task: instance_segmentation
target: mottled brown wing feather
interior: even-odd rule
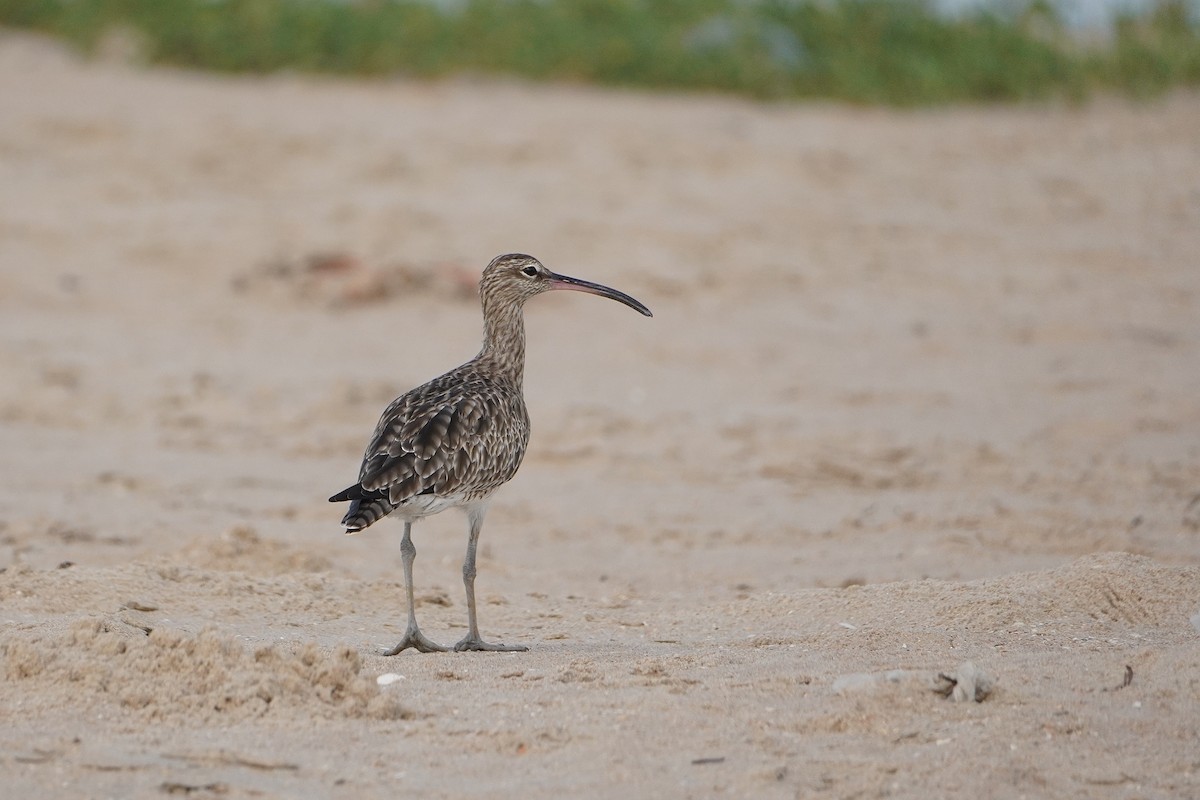
[[[519,466],[529,437],[528,417],[518,389],[472,371],[466,365],[398,398],[386,409],[367,448],[360,474],[360,484],[366,493],[385,489],[393,506],[419,494],[484,496],[512,477]]]

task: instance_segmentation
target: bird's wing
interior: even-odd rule
[[[505,400],[512,394],[482,378],[448,375],[399,397],[385,410],[365,454],[359,483],[365,492],[384,490],[394,505],[425,492],[444,496],[474,489],[486,489],[504,482],[515,472],[515,465],[509,470],[496,457],[519,440],[521,451],[528,436],[528,421],[521,406],[516,428],[498,421],[515,419]]]

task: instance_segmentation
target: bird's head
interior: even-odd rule
[[[558,290],[569,290],[590,293],[618,301],[649,317],[653,315],[647,307],[627,294],[603,285],[554,273],[532,256],[521,254],[498,255],[485,269],[480,284],[480,294],[485,306],[497,302],[519,306],[532,297],[547,291]]]

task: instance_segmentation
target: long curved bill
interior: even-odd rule
[[[589,293],[614,300],[630,307],[648,317],[654,316],[649,308],[631,296],[609,287],[596,283],[551,272],[547,280],[551,290],[569,290]]]

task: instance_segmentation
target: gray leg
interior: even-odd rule
[[[393,648],[380,654],[387,656],[393,656],[410,647],[414,648],[422,652],[447,652],[450,648],[436,644],[425,637],[421,632],[416,621],[413,584],[413,564],[417,551],[411,540],[411,522],[405,521],[404,533],[401,545],[402,560],[408,609],[408,620],[407,629],[403,639]]]
[[[474,589],[474,582],[476,575],[476,551],[485,510],[483,506],[468,508],[469,536],[465,560],[463,566],[463,576],[468,608],[468,634],[453,647],[457,651],[527,651],[528,647],[521,645],[509,645],[484,642],[480,636],[477,623],[476,604]]]

